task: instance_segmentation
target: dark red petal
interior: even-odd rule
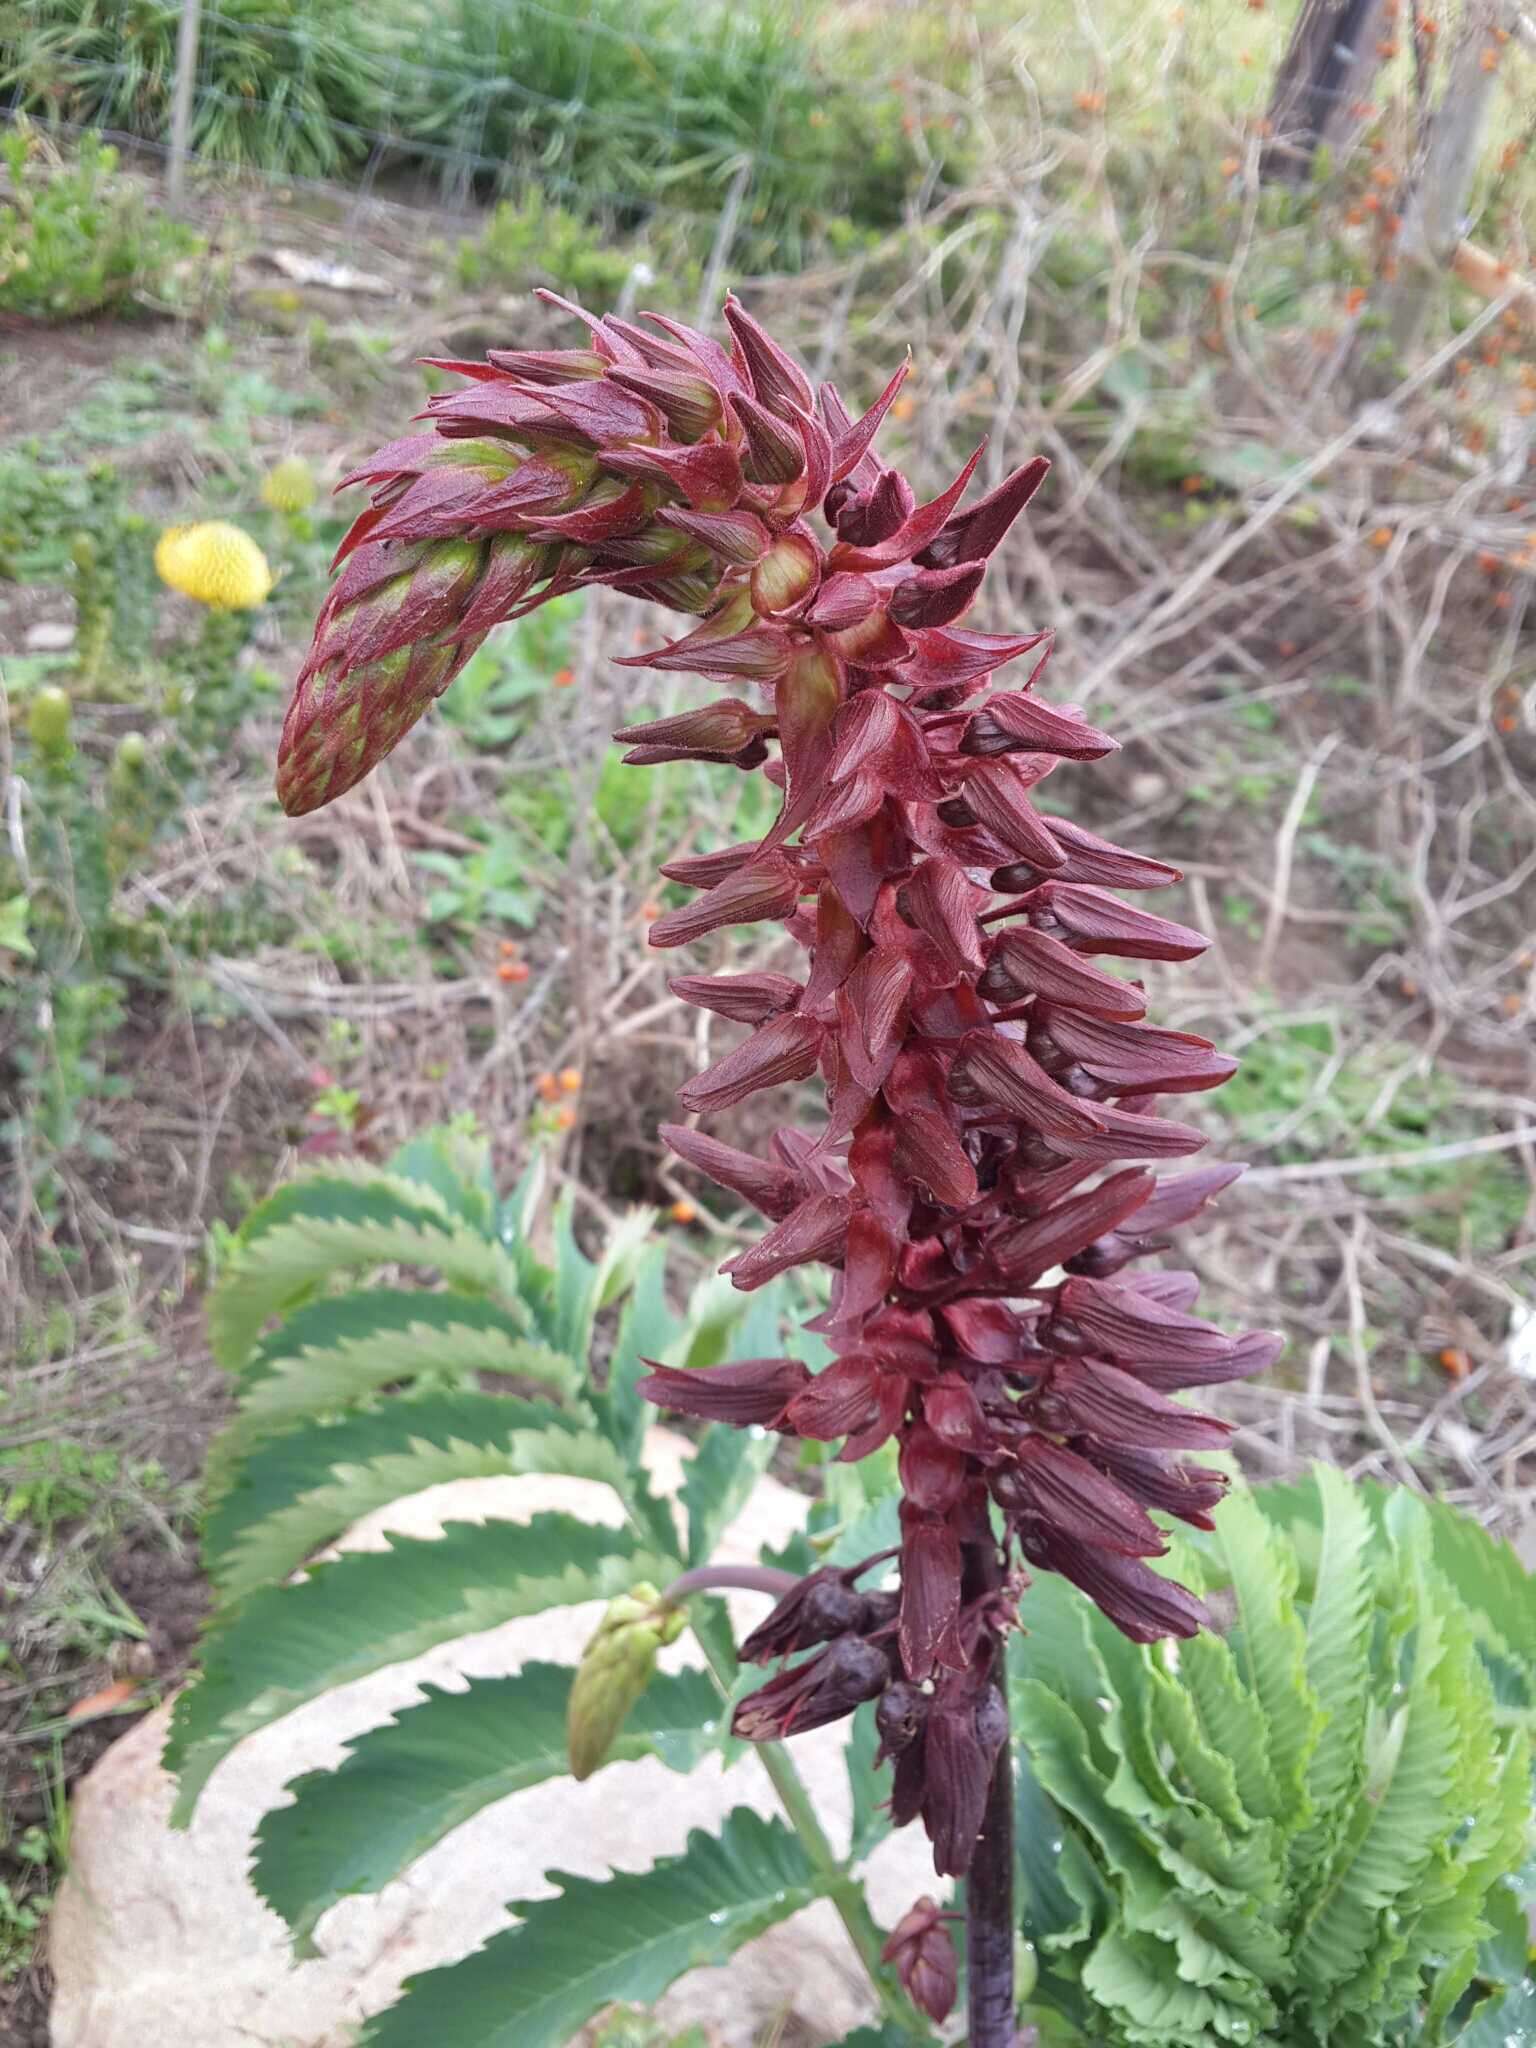
[[[1061,1264],[1115,1226],[1144,1200],[1154,1184],[1152,1176],[1143,1170],[1132,1169],[1113,1175],[1094,1188],[1064,1201],[1037,1218],[1021,1222],[1006,1222],[985,1241],[985,1254],[995,1269],[1020,1289],[1030,1285],[1049,1269]]]
[[[864,458],[890,406],[908,375],[910,363],[903,363],[871,406],[855,423],[851,421],[834,386],[825,383],[821,388],[821,412],[832,435],[831,482],[836,483],[851,475]]]
[[[974,505],[948,522],[926,551],[922,560],[934,566],[983,561],[990,557],[1045,478],[1051,466],[1047,457],[1031,458]]]
[[[992,1480],[998,1499],[1012,1512],[1023,1510],[1066,1539],[1130,1556],[1157,1556],[1167,1549],[1166,1541],[1140,1505],[1095,1465],[1045,1436],[1031,1436],[1018,1445],[1016,1465],[1005,1469]]]
[[[865,1427],[874,1411],[879,1373],[876,1361],[866,1354],[850,1353],[811,1378],[796,1395],[788,1420],[797,1434],[815,1441],[834,1441]]]
[[[852,548],[842,541],[832,551],[831,564],[835,569],[848,570],[877,569],[894,566],[908,559],[929,543],[966,488],[985,448],[984,442],[975,452],[949,487],[936,499],[914,511],[890,538],[867,548]]]
[[[1053,1367],[1049,1384],[1053,1405],[1059,1403],[1072,1429],[1115,1444],[1143,1450],[1192,1450],[1224,1448],[1234,1426],[1172,1402],[1130,1373],[1101,1360],[1062,1360]]]
[[[674,1154],[775,1220],[788,1216],[802,1197],[803,1189],[798,1176],[786,1168],[727,1145],[687,1125],[662,1124],[659,1134]]]
[[[1068,712],[1050,707],[1026,692],[999,693],[987,698],[970,720],[959,746],[962,754],[985,757],[1016,751],[1038,752],[1078,761],[1098,760],[1117,750],[1120,743]],[[1060,835],[1063,846],[1071,843],[1065,831]],[[1089,881],[1101,879],[1094,874],[1080,877]]]
[[[1074,1275],[1061,1287],[1057,1312],[1071,1320],[1105,1356],[1135,1369],[1151,1364],[1183,1365],[1231,1360],[1235,1339],[1211,1324],[1161,1304],[1122,1282],[1104,1282]]]
[[[793,408],[809,412],[814,402],[814,394],[808,379],[793,358],[750,316],[734,295],[726,296],[724,315],[750,376],[755,397],[775,412]]]
[[[769,854],[726,877],[692,903],[655,921],[648,930],[648,944],[663,948],[691,942],[720,927],[784,918],[793,912],[799,899],[800,883],[797,873],[781,855]]]
[[[1027,1121],[1035,1129],[1050,1137],[1095,1134],[1105,1129],[1098,1107],[1068,1094],[1041,1068],[1022,1043],[995,1030],[977,1030],[962,1040],[960,1058],[951,1074],[951,1086],[960,1100],[971,1101],[978,1098],[989,1109],[995,1106]],[[957,1084],[963,1075],[966,1091],[962,1098]]]
[[[978,1188],[976,1169],[949,1120],[938,1110],[917,1108],[902,1111],[897,1123],[894,1163],[898,1173],[910,1183],[923,1187],[934,1201],[958,1208],[968,1207],[976,1199]]]
[[[1237,1061],[1216,1051],[1210,1041],[1197,1035],[1096,1018],[1048,1004],[1037,1007],[1034,1018],[1057,1048],[1069,1055],[1110,1092],[1194,1092],[1220,1086],[1237,1070]]]
[[[914,924],[934,943],[943,959],[957,974],[978,972],[983,965],[982,935],[977,916],[987,900],[986,892],[970,881],[963,868],[955,862],[934,858],[924,861],[913,873],[903,893],[905,907]]]
[[[961,1552],[958,1538],[945,1520],[913,1520],[904,1527],[901,1557],[901,1600],[899,1634],[903,1665],[909,1677],[918,1683],[930,1676],[937,1662],[958,1670],[966,1661],[957,1626],[961,1588]]]
[[[1158,1180],[1146,1203],[1127,1220],[1138,1236],[1157,1236],[1169,1228],[1189,1221],[1237,1180],[1246,1170],[1245,1163],[1199,1168],[1185,1174]]]
[[[637,1383],[641,1396],[678,1414],[744,1427],[774,1425],[781,1413],[811,1377],[806,1365],[793,1359],[755,1359],[696,1369],[671,1368],[647,1359],[651,1373]]]
[[[1068,943],[1081,951],[1141,959],[1190,960],[1207,950],[1210,941],[1194,930],[1140,910],[1095,887],[1049,880],[1033,894],[1031,914],[1048,913],[1065,932]]]
[[[709,1113],[734,1105],[758,1090],[807,1078],[817,1067],[824,1029],[813,1020],[795,1013],[772,1016],[744,1041],[679,1090],[677,1099],[692,1113]]]
[[[719,976],[679,976],[668,981],[669,990],[682,1001],[738,1022],[757,1024],[778,1013],[794,1008],[804,991],[801,984],[787,976],[773,973]]]
[[[1145,1644],[1170,1636],[1192,1637],[1212,1623],[1204,1604],[1184,1588],[1163,1577],[1138,1560],[1072,1542],[1042,1530],[1022,1534],[1023,1547],[1030,1560],[1041,1568],[1058,1571],[1083,1590],[1130,1639]]]
[[[816,1194],[804,1201],[758,1243],[727,1262],[722,1269],[730,1274],[734,1287],[748,1292],[798,1265],[833,1258],[842,1248],[853,1204],[847,1195]]]
[[[1146,997],[1135,985],[1086,962],[1082,956],[1058,940],[1020,925],[1000,931],[991,942],[988,971],[982,985],[985,993],[1011,1000],[1023,995],[1040,995],[1074,1008],[1112,1017],[1137,1019],[1146,1013]]]

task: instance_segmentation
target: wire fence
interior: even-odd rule
[[[936,167],[926,131],[898,82],[829,73],[813,26],[778,8],[642,0],[447,0],[431,13],[417,0],[370,11],[332,0],[34,0],[0,22],[0,108],[66,133],[92,128],[163,158],[174,205],[188,169],[342,187],[358,205],[383,196],[462,212],[492,196],[527,189],[616,235],[642,235],[660,223],[703,261],[726,214],[743,252],[776,268],[798,269],[833,236],[893,227]]]

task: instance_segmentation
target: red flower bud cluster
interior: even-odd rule
[[[746,1029],[743,1038],[680,1092],[685,1111],[710,1118],[765,1088],[821,1076],[827,1113],[817,1130],[780,1130],[763,1159],[688,1124],[663,1128],[676,1155],[764,1214],[770,1228],[728,1266],[742,1289],[812,1261],[833,1267],[831,1306],[814,1322],[835,1356],[819,1375],[786,1357],[651,1375],[643,1391],[675,1412],[840,1444],[847,1460],[897,1438],[903,1491],[898,1594],[857,1593],[853,1576],[814,1574],[747,1643],[749,1656],[810,1653],[740,1705],[737,1730],[759,1740],[822,1724],[874,1698],[899,1821],[923,1815],[941,1873],[967,1868],[1007,1721],[995,1674],[1025,1565],[1065,1573],[1137,1641],[1196,1631],[1201,1605],[1148,1563],[1167,1548],[1151,1510],[1206,1528],[1224,1482],[1183,1454],[1225,1442],[1226,1426],[1169,1396],[1262,1370],[1280,1347],[1273,1336],[1233,1337],[1192,1315],[1193,1275],[1128,1270],[1233,1180],[1240,1168],[1153,1173],[1200,1150],[1203,1134],[1161,1111],[1159,1098],[1219,1086],[1235,1065],[1199,1036],[1150,1026],[1135,963],[1193,959],[1204,939],[1130,900],[1179,876],[1038,806],[1037,791],[1062,763],[1100,759],[1117,744],[1074,710],[1035,697],[1051,637],[979,633],[961,625],[992,554],[1046,473],[1037,459],[962,508],[978,455],[928,504],[871,449],[902,372],[857,422],[731,300],[729,348],[669,320],[586,319],[590,347],[453,364],[467,387],[429,403],[429,431],[394,444],[358,471],[375,496],[351,532],[285,727],[279,786],[288,809],[302,812],[346,789],[390,749],[495,622],[593,582],[702,616],[695,631],[625,665],[686,670],[726,687],[716,703],[622,732],[636,763],[698,758],[765,773],[784,794],[778,819],[762,840],[671,863],[663,873],[699,893],[650,927],[652,945],[676,947],[728,926],[781,921],[806,954],[804,974],[682,975],[676,993]],[[1021,680],[994,679],[1025,656]]]

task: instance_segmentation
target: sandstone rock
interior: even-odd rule
[[[170,1707],[160,1708],[105,1754],[74,1795],[70,1869],[52,1914],[53,2048],[348,2048],[362,2019],[390,2003],[404,1977],[467,1953],[509,1923],[506,1901],[549,1894],[547,1868],[600,1877],[609,1868],[637,1870],[682,1847],[691,1827],[713,1828],[734,1805],[777,1810],[757,1757],[680,1776],[651,1760],[611,1765],[583,1784],[555,1780],[482,1811],[380,1894],[341,1901],[319,1925],[319,1958],[294,1965],[283,1926],[250,1888],[245,1873],[257,1822],[300,1772],[336,1764],[348,1739],[415,1699],[422,1681],[510,1671],[535,1658],[574,1663],[602,1610],[594,1603],[517,1621],[377,1673],[297,1711],[240,1746],[212,1776],[189,1832],[169,1830],[173,1786],[158,1764]],[[831,1907],[820,1903],[741,1950],[726,1969],[692,1972],[669,1993],[662,2015],[678,2028],[703,2021],[724,2048],[749,2048],[771,2021],[793,2015],[809,2041],[837,2040],[871,2012],[867,1985]],[[385,1528],[430,1535],[445,1521],[497,1517],[520,1520],[556,1507],[598,1522],[619,1519],[610,1490],[582,1480],[526,1478],[458,1482],[433,1489],[360,1522],[343,1547],[379,1547]],[[872,1904],[887,1926],[935,1880],[922,1834],[910,1829],[884,1842],[869,1864]],[[850,1805],[842,1754],[846,1724],[798,1738],[792,1751],[834,1839],[846,1842]],[[763,1542],[780,1542],[803,1519],[804,1501],[765,1480],[720,1544],[721,1558],[754,1559]],[[686,1445],[656,1431],[651,1460],[663,1485],[675,1484]],[[761,1598],[732,1596],[739,1630],[763,1612]],[[665,1660],[686,1658],[686,1638]]]

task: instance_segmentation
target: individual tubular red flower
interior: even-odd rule
[[[684,945],[730,926],[777,922],[807,955],[805,973],[683,974],[673,992],[725,1021],[724,1049],[681,1093],[689,1112],[714,1118],[757,1091],[823,1076],[828,1114],[814,1133],[779,1130],[763,1159],[688,1124],[663,1129],[674,1155],[768,1218],[766,1234],[727,1263],[742,1289],[811,1260],[832,1268],[830,1301],[814,1324],[834,1355],[821,1373],[785,1357],[691,1371],[654,1366],[641,1391],[673,1412],[836,1443],[852,1459],[895,1437],[904,1496],[891,1584],[824,1567],[795,1586],[743,1647],[749,1658],[810,1653],[738,1707],[736,1731],[761,1741],[822,1724],[873,1698],[897,1822],[923,1817],[941,1875],[968,1868],[1007,1723],[997,1673],[1025,1567],[1064,1573],[1136,1641],[1193,1633],[1204,1610],[1148,1563],[1166,1548],[1157,1515],[1207,1528],[1225,1482],[1185,1454],[1222,1445],[1227,1426],[1168,1397],[1264,1369],[1280,1340],[1223,1332],[1194,1315],[1192,1274],[1129,1271],[1225,1189],[1239,1169],[1150,1170],[1198,1151],[1204,1133],[1162,1113],[1158,1099],[1219,1087],[1234,1065],[1204,1039],[1148,1024],[1142,964],[1196,958],[1204,936],[1124,898],[1179,880],[1171,864],[1111,843],[1036,800],[1047,775],[1113,752],[1114,738],[1037,695],[1052,636],[987,634],[960,624],[995,552],[1047,473],[1036,459],[967,505],[976,458],[927,503],[872,448],[903,371],[858,421],[734,300],[722,343],[660,316],[597,319],[544,294],[587,326],[584,348],[494,352],[428,405],[424,426],[357,469],[373,500],[353,527],[285,728],[279,787],[291,811],[329,801],[386,754],[494,624],[597,583],[691,617],[689,630],[623,665],[695,674],[729,686],[710,703],[622,731],[636,764],[693,758],[767,776],[781,809],[762,839],[676,858],[662,872],[699,895],[650,924],[652,945]],[[947,2010],[954,1978],[932,1915],[920,1904],[893,1935],[890,1953],[925,2011]]]

